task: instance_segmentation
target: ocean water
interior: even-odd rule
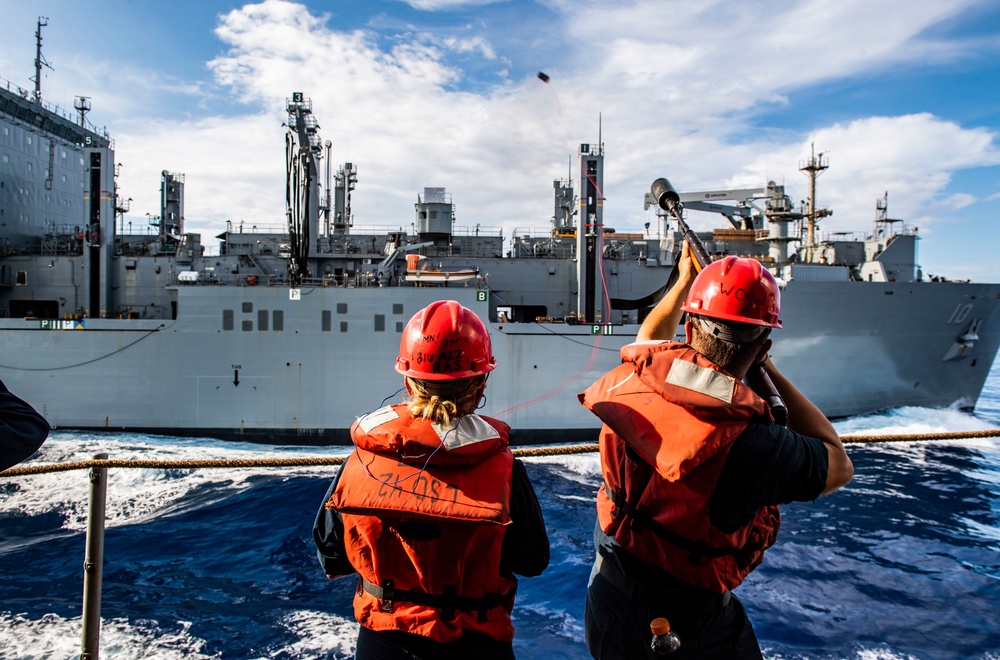
[[[739,590],[768,658],[1000,658],[1000,438],[848,446],[857,473],[847,488],[813,503],[785,506],[778,543]],[[351,607],[355,579],[327,580],[317,564],[310,535],[313,517],[335,468],[286,469],[110,470],[101,635],[103,658],[352,658],[356,629]],[[77,658],[80,652],[83,561],[88,482],[85,470],[0,480],[0,659]],[[551,566],[541,577],[521,580],[515,611],[516,653],[521,658],[589,658],[583,639],[584,598],[593,555],[594,497],[600,478],[597,454],[525,460],[545,513],[552,546]],[[346,448],[289,448],[156,436],[54,432],[32,464],[84,460],[103,450],[113,458],[203,459],[344,454]],[[974,413],[912,408],[837,422],[841,434],[945,432],[1000,428],[1000,365],[998,361]]]

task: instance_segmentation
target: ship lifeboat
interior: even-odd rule
[[[412,254],[407,256],[407,268],[405,280],[409,282],[428,284],[442,284],[466,282],[476,277],[477,273],[474,269],[462,269],[450,271],[427,269],[421,268],[421,260],[426,259],[423,255]]]

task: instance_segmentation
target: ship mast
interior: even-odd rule
[[[35,70],[35,77],[32,79],[35,84],[33,97],[36,102],[41,103],[41,70],[43,66],[52,69],[51,65],[46,61],[42,55],[42,43],[41,28],[47,25],[48,17],[38,17],[37,26],[35,35],[36,39],[36,57],[34,62]]]
[[[577,301],[577,310],[588,323],[595,323],[597,318],[596,301],[602,302],[602,322],[607,323],[610,316],[610,309],[603,309],[603,302],[606,297],[600,272],[603,228],[603,178],[604,150],[600,138],[597,144],[581,144],[579,149],[580,177],[579,216],[577,232],[577,280],[578,284]]]
[[[800,162],[799,170],[806,172],[810,180],[809,209],[806,215],[807,221],[807,235],[805,247],[805,257],[803,261],[811,264],[816,245],[815,234],[816,222],[819,218],[826,217],[833,213],[829,209],[816,209],[816,178],[829,167],[828,160],[822,152],[815,154],[814,144],[811,144],[811,155],[809,159]]]

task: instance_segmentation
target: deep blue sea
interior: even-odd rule
[[[847,488],[815,502],[784,507],[779,543],[767,553],[765,562],[738,590],[768,658],[1000,658],[1000,439],[848,446],[857,473]],[[351,658],[357,629],[350,606],[355,579],[327,580],[318,566],[310,536],[313,517],[335,468],[292,469],[110,470],[101,637],[103,658]],[[80,653],[82,585],[88,480],[85,470],[0,480],[0,659],[77,658]],[[597,454],[525,461],[545,513],[552,546],[551,566],[541,577],[521,580],[515,611],[516,653],[521,658],[589,658],[583,640],[584,595],[593,557],[594,496],[600,479]],[[115,459],[187,459],[333,455],[345,448],[290,448],[155,436],[54,432],[32,464],[84,460],[103,450]],[[1000,365],[998,361],[974,413],[912,408],[837,422],[841,434],[945,432],[1000,428]]]

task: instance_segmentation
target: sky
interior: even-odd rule
[[[271,0],[247,4],[222,0],[32,0],[0,0],[5,29],[0,46],[0,77],[11,84],[33,89],[36,21],[44,16],[42,100],[70,111],[77,95],[91,98],[88,119],[115,139],[120,195],[132,199],[126,220],[138,229],[159,213],[160,172],[167,170],[185,175],[185,227],[212,249],[227,223],[279,227],[285,218],[284,105],[295,91],[311,99],[323,141],[331,141],[333,169],[352,161],[359,172],[353,203],[355,228],[410,228],[415,203],[425,187],[446,187],[456,207],[456,227],[504,232],[548,231],[553,213],[553,180],[570,177],[578,189],[577,152],[580,144],[603,142],[605,150],[605,224],[619,231],[639,231],[657,218],[642,203],[652,181],[665,176],[681,192],[783,184],[795,204],[808,197],[808,179],[798,168],[813,148],[830,162],[818,179],[817,204],[834,212],[820,222],[819,232],[872,232],[876,201],[888,194],[889,215],[918,230],[918,259],[925,274],[1000,283],[1000,25],[1000,4],[994,0],[789,0],[779,3],[733,0]],[[726,223],[721,217],[693,213],[690,224],[703,231]]]

